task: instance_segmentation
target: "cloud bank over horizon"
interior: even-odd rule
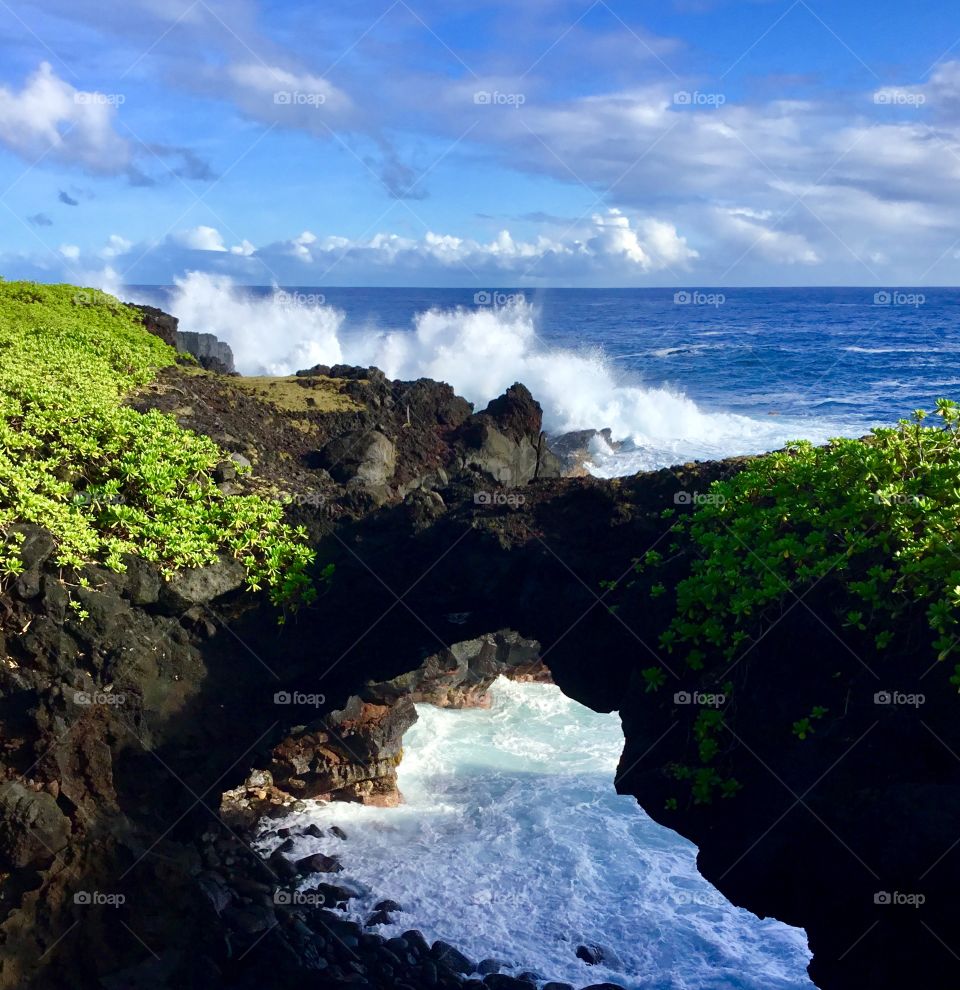
[[[668,3],[658,12],[626,13],[601,0],[586,9],[562,0],[519,11],[493,0],[470,12],[451,11],[435,0],[418,5],[334,4],[321,21],[299,0],[278,11],[257,0],[212,0],[202,3],[133,0],[104,21],[89,0],[25,3],[20,14],[29,33],[0,34],[5,55],[0,82],[0,198],[8,221],[0,230],[0,270],[8,277],[68,278],[108,269],[123,283],[168,283],[188,270],[206,270],[254,284],[512,285],[951,284],[960,280],[960,60],[941,48],[944,26],[935,10],[923,30],[870,32],[851,2],[824,9],[764,0],[741,5]],[[894,24],[909,13],[883,0],[874,11]]]

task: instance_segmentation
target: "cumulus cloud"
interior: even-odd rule
[[[0,142],[16,154],[31,162],[45,155],[78,166],[94,173],[113,174],[122,172],[131,164],[130,144],[115,131],[114,123],[120,96],[82,91],[59,78],[49,63],[43,62],[19,90],[0,86]]]
[[[769,261],[790,265],[796,264],[815,265],[821,260],[813,246],[800,234],[776,229],[777,220],[767,211],[760,212],[747,208],[716,208],[715,215],[718,228],[725,238],[750,253],[754,253]]]
[[[617,209],[612,209],[605,215],[594,215],[593,220],[598,233],[588,242],[588,247],[594,255],[621,257],[636,265],[643,271],[660,270],[674,265],[685,267],[688,262],[699,257],[698,253],[687,246],[685,238],[679,236],[674,225],[666,222],[648,218],[643,219],[637,229],[632,228],[628,217]]]
[[[200,225],[171,235],[171,240],[177,245],[191,250],[217,252],[226,252],[227,248],[219,231],[211,226]]]
[[[130,251],[133,246],[133,242],[117,234],[112,234],[109,238],[107,243],[100,252],[100,256],[105,259],[110,259],[125,255]]]
[[[53,225],[53,222],[50,217],[43,213],[38,213],[28,217],[28,222],[37,227],[48,227]]]
[[[671,222],[651,217],[634,217],[615,209],[586,220],[561,238],[520,239],[505,228],[489,241],[429,230],[417,239],[386,231],[362,238],[318,234],[310,230],[258,247],[246,239],[230,247],[219,229],[204,224],[175,232],[158,241],[135,244],[115,233],[98,249],[83,253],[75,245],[61,252],[71,261],[92,264],[97,259],[135,266],[130,281],[162,281],[150,266],[175,273],[199,266],[225,274],[288,284],[319,283],[331,275],[349,278],[356,273],[372,279],[409,281],[410,276],[461,285],[475,279],[492,279],[504,284],[539,284],[552,278],[575,284],[615,277],[634,279],[653,273],[686,269],[699,256]]]

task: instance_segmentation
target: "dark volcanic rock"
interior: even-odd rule
[[[71,829],[70,822],[57,805],[56,801],[50,794],[29,790],[16,781],[8,781],[0,785],[0,857],[15,868],[21,868],[53,857],[67,845]]]
[[[296,861],[295,866],[299,873],[330,873],[341,872],[343,868],[340,862],[336,858],[317,853],[300,859]]]
[[[176,317],[170,315],[155,307],[144,305],[127,303],[126,305],[140,313],[145,327],[148,332],[158,337],[170,346],[175,348],[177,344],[177,336],[179,321]]]
[[[229,345],[212,334],[208,333],[177,330],[174,344],[179,352],[192,354],[204,369],[221,374],[232,374],[235,370],[233,352]]]
[[[221,597],[242,587],[246,578],[246,573],[241,563],[236,559],[224,556],[219,563],[196,568],[184,569],[176,572],[161,585],[159,598],[163,605],[173,613],[183,612],[195,605],[210,603]]]
[[[603,964],[616,969],[622,964],[616,954],[609,948],[595,943],[585,943],[576,945],[576,957],[591,965]]]
[[[562,464],[549,450],[542,429],[542,409],[523,385],[515,384],[502,396],[492,401],[484,411],[471,417],[458,431],[458,440],[463,449],[462,459],[465,466],[478,472],[490,481],[508,488],[522,487],[534,479],[560,477]]]
[[[550,435],[549,440],[550,450],[558,457],[562,464],[562,469],[564,477],[580,477],[588,475],[585,465],[592,457],[591,444],[597,441],[614,450],[621,448],[623,442],[613,441],[610,428],[593,429],[574,431],[559,435]]]
[[[550,680],[549,672],[539,658],[539,645],[510,631],[505,631],[452,645],[447,651],[427,658],[417,670],[385,682],[370,683],[341,710],[332,712],[320,723],[290,737],[274,749],[270,772],[275,785],[298,797],[350,800],[385,806],[400,802],[396,781],[396,769],[402,753],[402,736],[416,720],[415,704],[424,702],[443,707],[485,707],[489,705],[489,687],[501,674],[517,680]]]
[[[430,952],[431,956],[436,962],[453,971],[464,975],[474,972],[476,968],[474,963],[467,957],[453,946],[446,942],[438,940],[433,943]]]

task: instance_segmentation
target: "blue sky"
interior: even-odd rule
[[[433,0],[311,3],[246,0],[44,0],[43,4],[10,0],[0,30],[0,274],[111,285],[168,283],[192,270],[225,273],[244,283],[294,285],[956,285],[960,272],[960,12],[948,2],[863,4],[770,0],[660,0],[656,3],[551,0],[451,4]]]

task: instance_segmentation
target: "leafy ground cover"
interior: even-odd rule
[[[0,281],[0,534],[7,535],[0,547],[0,578],[16,574],[21,567],[13,523],[32,522],[47,528],[57,539],[57,560],[66,569],[96,561],[120,572],[129,553],[159,564],[165,571],[213,564],[225,553],[244,563],[250,589],[266,588],[275,604],[292,607],[316,594],[308,571],[314,557],[302,532],[284,523],[282,502],[253,495],[224,495],[216,485],[213,471],[227,455],[208,438],[182,429],[173,417],[154,411],[140,413],[122,404],[125,397],[151,380],[159,369],[176,361],[176,352],[144,329],[136,312],[105,293],[63,285]]]

